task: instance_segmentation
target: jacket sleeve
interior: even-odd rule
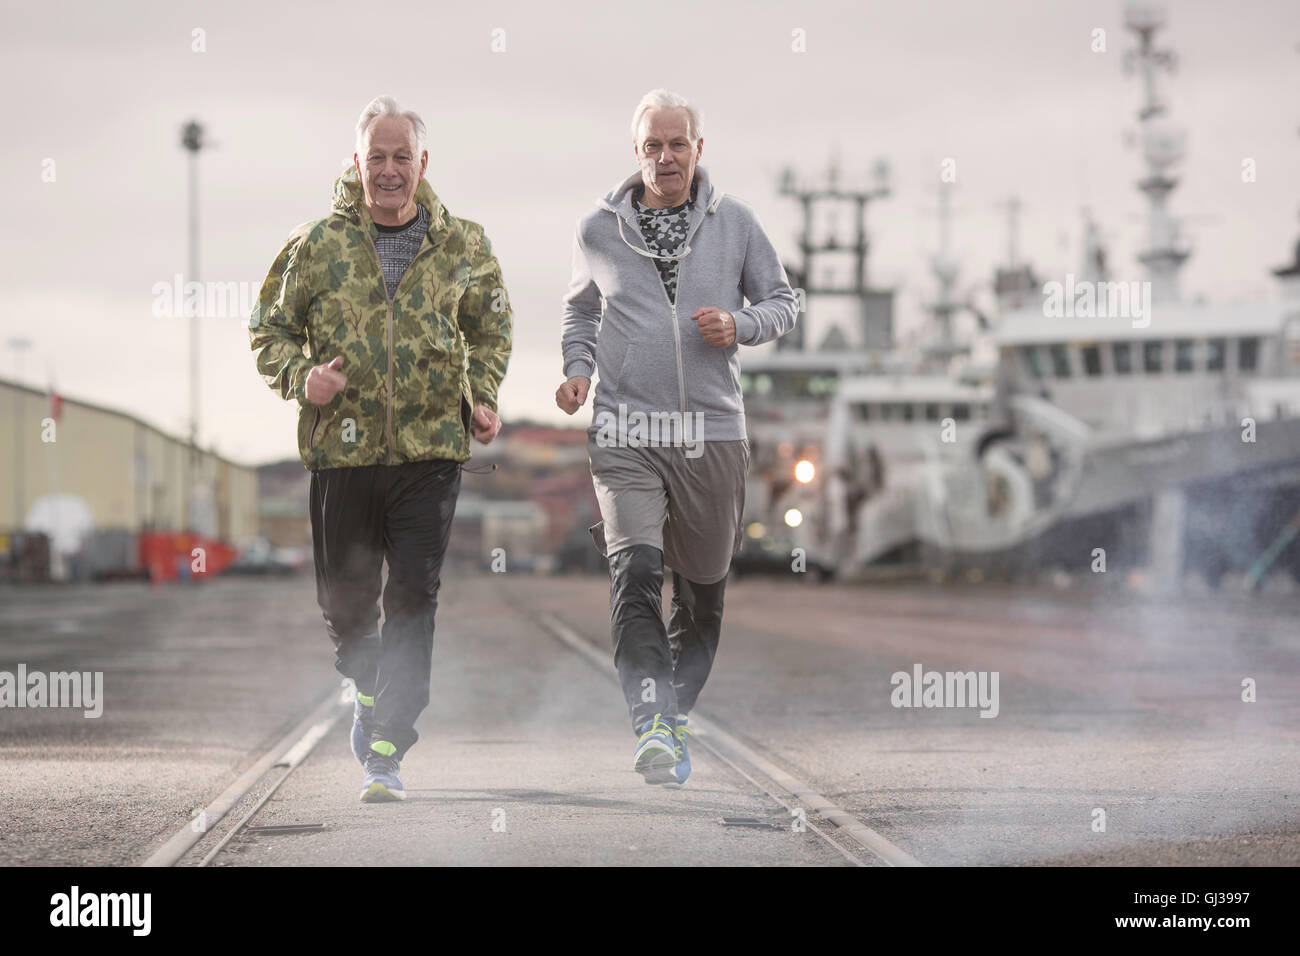
[[[562,336],[561,346],[564,375],[566,379],[580,376],[591,379],[596,368],[596,348],[599,328],[602,316],[602,295],[592,277],[585,250],[581,241],[580,225],[573,242],[571,278],[569,288],[563,299]]]
[[[314,362],[305,354],[308,338],[306,324],[312,293],[307,261],[307,235],[304,230],[291,236],[275,260],[261,288],[258,300],[249,318],[250,345],[255,354],[256,367],[269,387],[286,400],[295,399],[302,405],[308,405],[304,391],[306,378]]]
[[[756,218],[751,215],[741,280],[742,293],[751,305],[734,312],[738,345],[754,346],[771,341],[789,332],[794,328],[797,316],[796,299],[778,255]]]
[[[483,405],[495,412],[498,408],[498,391],[505,374],[512,348],[512,315],[499,262],[493,253],[491,244],[481,227],[476,227],[481,241],[472,262],[469,285],[459,301],[458,323],[468,348],[468,375],[474,403]]]

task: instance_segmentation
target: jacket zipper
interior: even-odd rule
[[[683,440],[685,442],[686,417],[685,384],[680,335],[678,323],[677,301],[682,284],[682,271],[685,259],[677,259],[677,280],[673,300],[671,304],[675,339],[680,401],[682,418]],[[694,229],[689,232],[684,239],[681,248],[689,248],[691,240],[709,214],[709,207],[706,206],[704,215]],[[662,289],[662,279],[660,283]]]
[[[668,296],[655,259],[650,261],[657,282],[671,311],[675,348],[676,365],[679,389],[679,407],[684,430],[686,411],[684,377],[680,331],[678,325],[677,301],[681,285],[681,267],[683,260],[677,260],[678,271],[676,288],[671,300]],[[636,234],[641,238],[647,252],[651,251],[641,232],[639,224],[631,223],[636,229]],[[690,244],[688,237],[683,246]]]
[[[682,426],[685,430],[686,412],[684,374],[680,333],[678,322],[677,299],[681,284],[681,269],[683,260],[677,260],[678,271],[673,299],[670,304],[672,315],[676,354],[677,371],[679,387],[679,398]],[[660,285],[662,290],[663,283],[660,277]],[[665,289],[665,299],[667,294]]]
[[[387,372],[386,403],[386,420],[387,464],[392,465],[394,441],[392,426],[393,365],[394,361],[393,350],[393,306],[395,296],[389,296],[383,274],[382,265],[374,239],[367,227],[366,231],[379,271],[380,283],[385,295],[387,309],[386,322]],[[431,243],[429,247],[420,251],[412,260],[403,275],[403,280],[419,258],[436,247]],[[397,290],[400,291],[401,279]]]

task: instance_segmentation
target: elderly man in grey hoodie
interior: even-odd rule
[[[633,146],[639,170],[613,188],[578,224],[562,326],[563,382],[555,394],[558,407],[573,415],[586,401],[593,371],[600,370],[587,449],[603,520],[591,530],[597,546],[610,560],[613,653],[635,732],[634,767],[650,784],[681,785],[690,773],[688,715],[711,671],[720,635],[725,583],[732,556],[739,548],[749,452],[739,374],[738,345],[761,345],[790,331],[796,322],[796,300],[779,259],[750,206],[716,188],[699,162],[703,148],[699,111],[681,97],[660,88],[645,95],[632,115]],[[672,569],[673,596],[668,628],[663,623],[660,598],[665,565]]]

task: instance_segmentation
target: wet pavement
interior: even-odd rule
[[[1300,733],[1300,636],[1295,599],[1216,596],[1157,602],[1116,590],[1050,591],[964,585],[818,586],[796,579],[749,578],[729,586],[721,649],[697,712],[927,865],[1300,864],[1300,771],[1294,758]],[[288,825],[297,831],[238,833],[212,861],[215,866],[349,864],[851,865],[852,861],[810,829],[801,832],[752,766],[731,766],[702,743],[693,748],[694,774],[681,791],[648,786],[631,770],[632,735],[609,661],[608,592],[603,578],[473,574],[448,569],[440,602],[430,701],[401,772],[411,798],[402,804],[360,805],[361,769],[348,750],[349,708],[248,823],[252,827]],[[136,864],[151,854],[339,687],[309,575],[284,579],[219,579],[194,587],[48,586],[0,591],[0,671],[103,671],[103,715],[89,720],[73,709],[0,709],[0,865]],[[917,668],[997,679],[996,706],[900,706],[899,676]],[[283,772],[270,773],[180,863],[201,860]],[[598,667],[556,638],[547,614],[598,649],[606,662]],[[724,817],[752,817],[770,827],[724,826]],[[865,863],[879,860],[838,836]],[[1253,682],[1255,701],[1243,701],[1243,682]]]

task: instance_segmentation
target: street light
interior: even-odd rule
[[[184,487],[185,505],[182,517],[187,529],[193,526],[194,489],[197,479],[199,384],[199,332],[197,303],[201,298],[196,297],[196,305],[191,309],[189,334],[190,382],[190,414],[188,466]],[[189,215],[188,283],[198,282],[198,155],[204,147],[204,128],[196,121],[192,120],[183,126],[181,133],[181,144],[189,153],[188,183]]]

